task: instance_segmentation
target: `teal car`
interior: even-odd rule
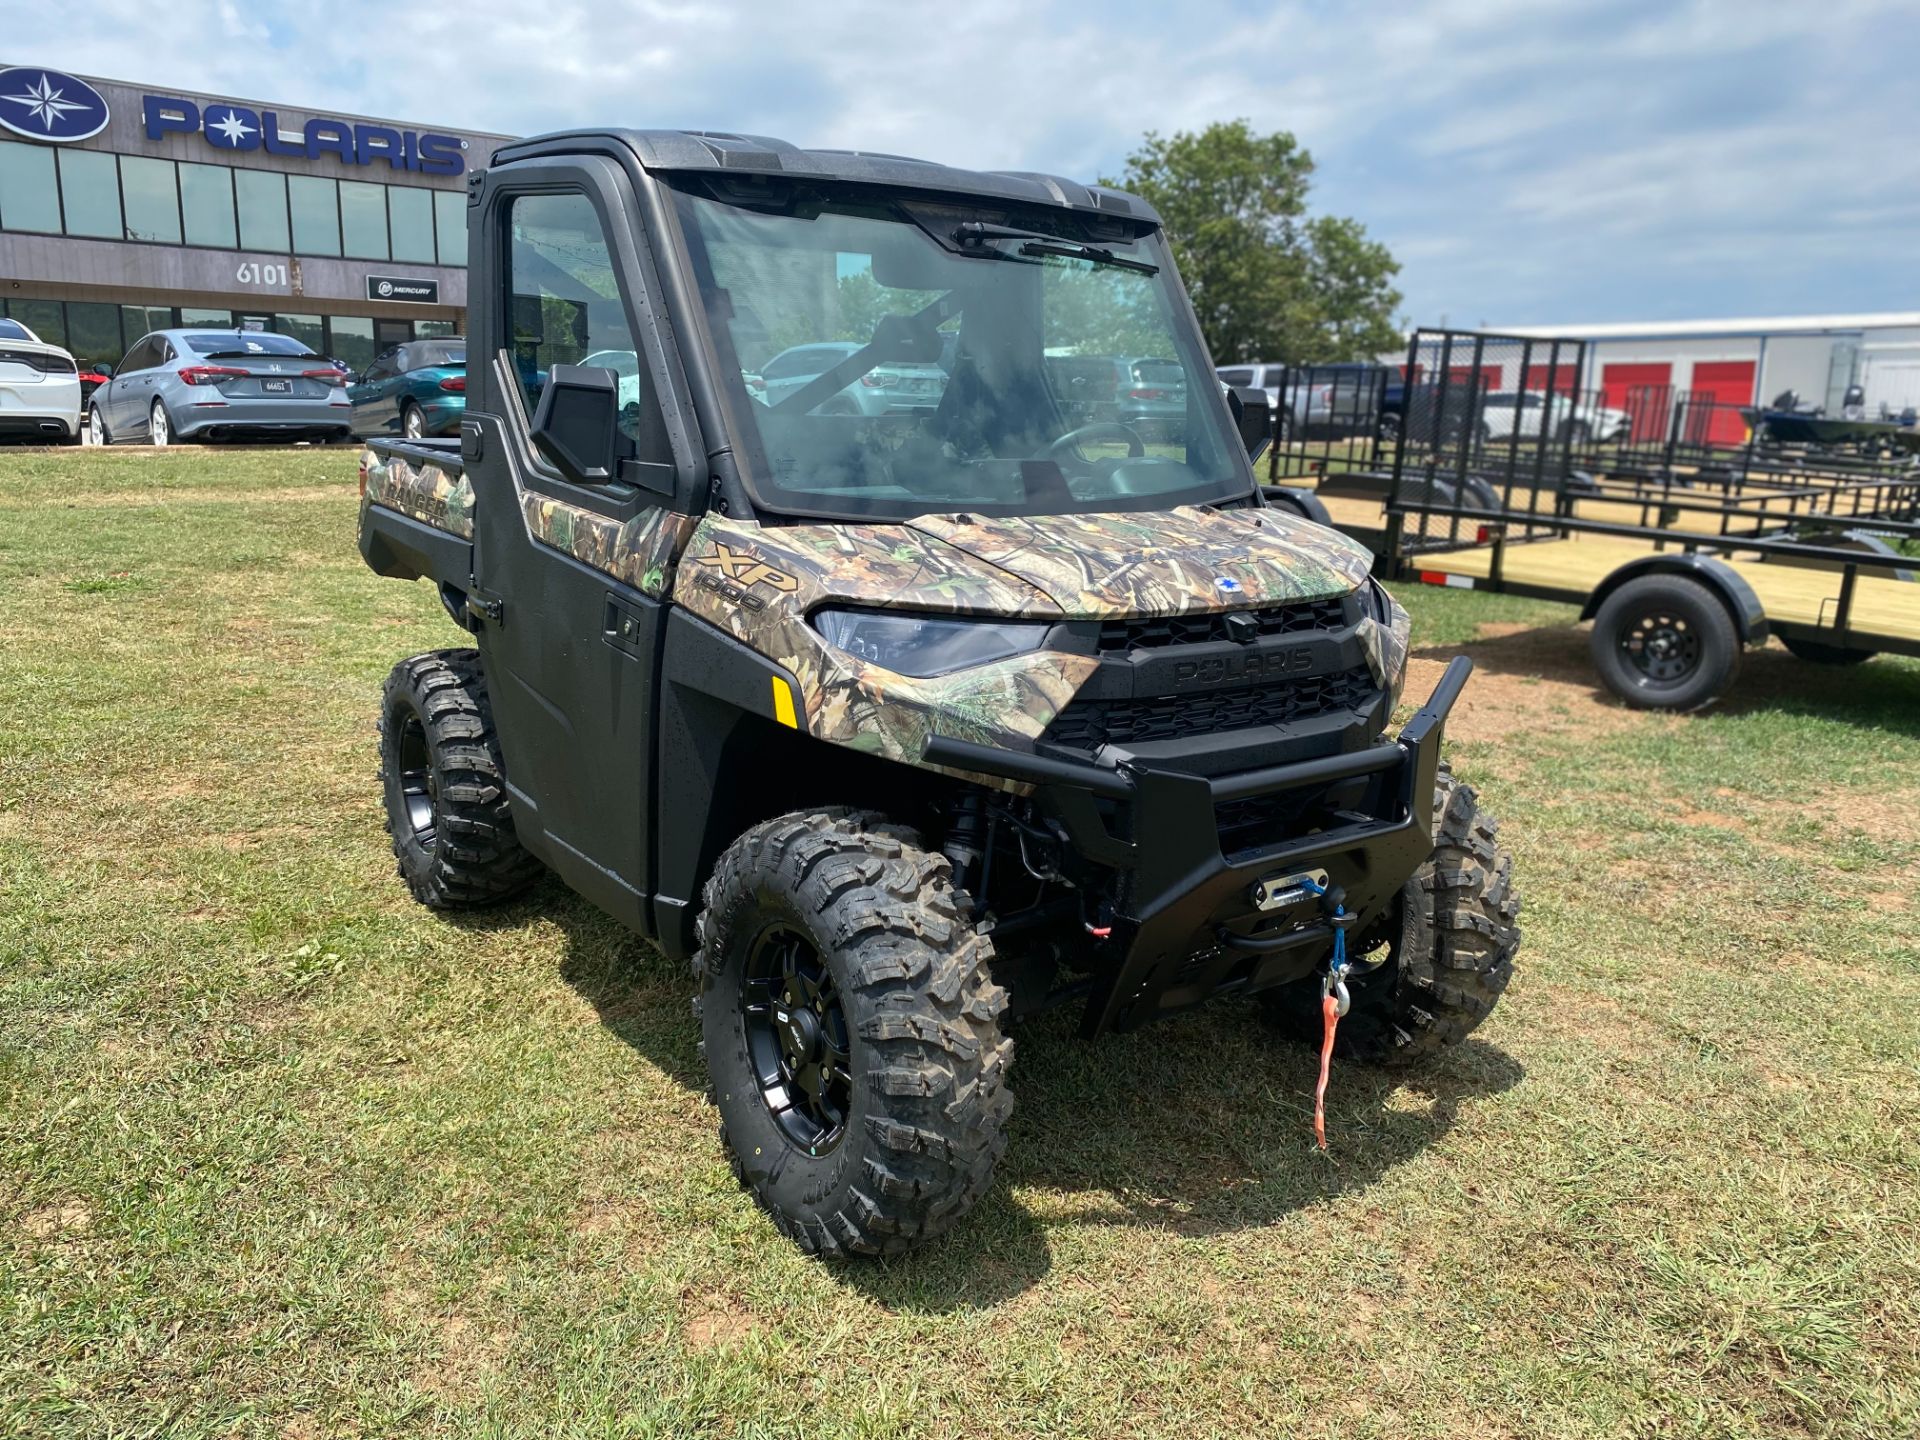
[[[410,341],[382,351],[363,374],[354,379],[348,387],[353,432],[360,436],[401,436],[412,439],[458,434],[466,397],[466,339],[453,337]]]

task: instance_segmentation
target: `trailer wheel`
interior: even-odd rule
[[[1702,584],[1682,576],[1657,574],[1639,577],[1622,585],[1600,606],[1590,640],[1593,660],[1606,686],[1632,707],[1686,712],[1702,708],[1722,695],[1738,674],[1742,648],[1732,618],[1720,600]]]
[[[1406,1065],[1427,1059],[1460,1042],[1491,1013],[1510,981],[1521,936],[1517,921],[1521,901],[1511,885],[1512,856],[1497,841],[1497,822],[1479,809],[1474,789],[1457,780],[1443,765],[1436,782],[1433,854],[1407,882],[1385,928],[1386,946],[1359,960],[1348,982],[1353,1004],[1336,1031],[1336,1055],[1382,1066]],[[1322,1024],[1318,979],[1292,984],[1262,997],[1264,1009],[1280,1028],[1309,1045],[1319,1043]]]
[[[476,650],[449,649],[416,656],[397,665],[386,681],[380,725],[381,775],[387,826],[399,871],[417,901],[432,908],[465,909],[497,903],[521,892],[541,871],[541,863],[520,845],[508,805],[501,754],[493,724],[484,673]]]
[[[705,890],[695,968],[703,1039],[721,1131],[735,1175],[786,1236],[807,1253],[832,1257],[896,1253],[945,1231],[990,1188],[1014,1098],[1004,1083],[1013,1048],[999,1028],[1008,993],[990,979],[993,944],[967,920],[972,906],[952,885],[950,861],[876,815],[835,810],[784,816],[749,830],[722,855]]]

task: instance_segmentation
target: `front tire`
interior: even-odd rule
[[[897,1253],[941,1233],[966,1214],[990,1187],[1014,1097],[1004,1084],[1013,1045],[999,1030],[1008,994],[991,980],[992,942],[968,920],[969,903],[952,885],[949,860],[876,815],[835,810],[784,816],[749,830],[722,855],[704,893],[695,968],[703,1038],[724,1143],[736,1177],[788,1238],[808,1254],[832,1257]]]
[[[1685,712],[1700,709],[1720,697],[1733,683],[1740,667],[1741,645],[1731,616],[1719,599],[1701,583],[1683,576],[1648,575],[1627,582],[1608,597],[1597,613],[1590,643],[1593,660],[1606,686],[1631,707]]]
[[[387,826],[399,872],[417,901],[433,909],[470,909],[501,902],[523,891],[539,874],[542,866],[518,841],[508,803],[502,758],[494,728],[485,678],[477,650],[453,649],[419,655],[396,665],[385,684],[380,727],[381,775]]]
[[[1389,1068],[1424,1062],[1460,1042],[1491,1013],[1510,982],[1521,935],[1517,922],[1520,900],[1512,885],[1510,853],[1497,843],[1497,822],[1479,809],[1475,790],[1456,779],[1443,765],[1436,779],[1433,853],[1402,888],[1396,921],[1390,923],[1385,958],[1369,966],[1363,956],[1348,979],[1352,1005],[1337,1027],[1335,1053],[1343,1058]],[[1291,985],[1261,998],[1270,1016],[1296,1039],[1318,1045],[1322,1024],[1318,979]]]

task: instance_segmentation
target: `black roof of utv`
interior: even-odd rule
[[[1036,172],[971,171],[895,155],[845,150],[806,150],[771,137],[715,132],[659,130],[580,130],[531,137],[494,150],[494,164],[577,149],[581,140],[610,141],[629,149],[648,171],[780,175],[920,189],[954,195],[977,196],[1025,204],[1054,206],[1158,224],[1160,219],[1148,202],[1132,194]]]

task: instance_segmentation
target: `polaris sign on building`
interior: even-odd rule
[[[177,325],[227,326],[289,334],[360,371],[384,348],[416,337],[464,333],[466,297],[466,177],[510,137],[182,88],[168,83],[130,84],[77,75],[31,63],[0,63],[0,311],[85,359],[112,366],[147,332]]]

